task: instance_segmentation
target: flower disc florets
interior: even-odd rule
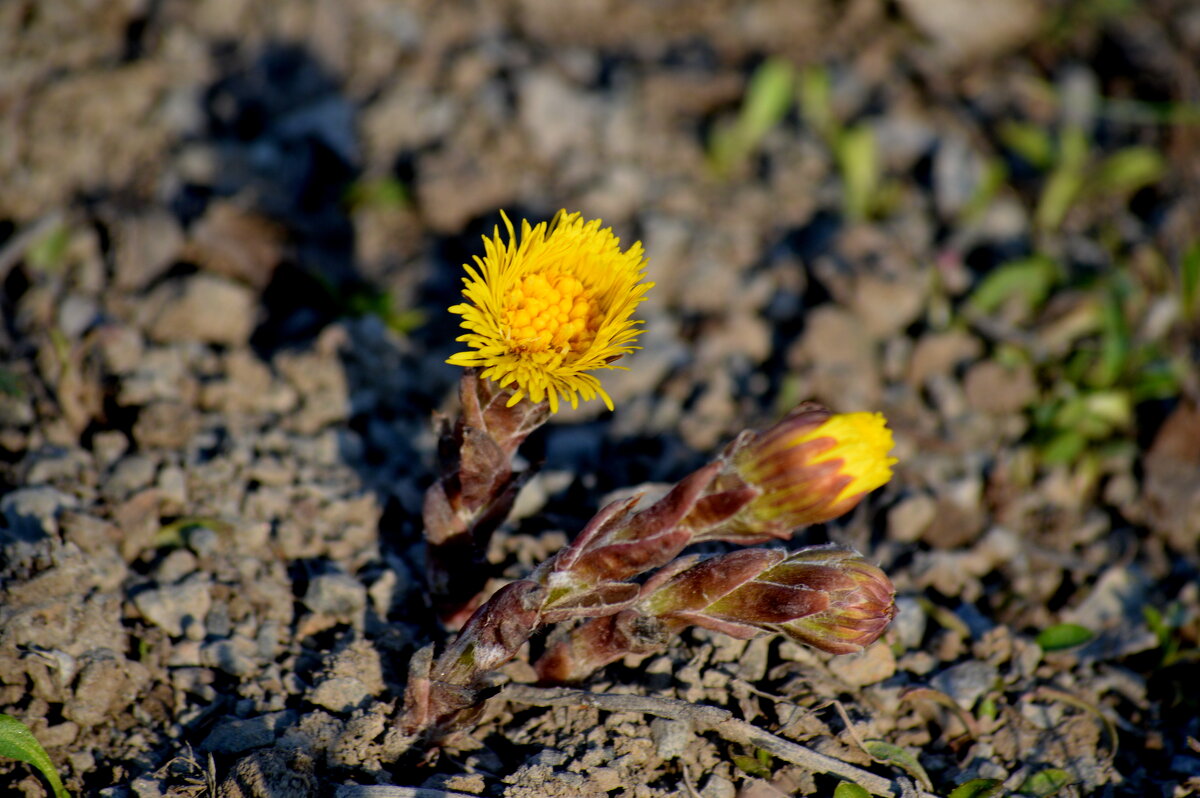
[[[619,239],[598,220],[585,222],[579,214],[560,211],[552,223],[533,226],[523,219],[519,242],[508,217],[501,213],[509,236],[504,242],[497,227],[491,239],[484,238],[485,256],[474,258],[475,267],[466,264],[463,295],[467,302],[450,307],[450,311],[462,316],[462,327],[469,332],[456,339],[472,348],[448,358],[449,364],[481,368],[483,377],[514,388],[510,406],[527,396],[533,402],[549,401],[551,410],[557,412],[560,397],[576,407],[580,396],[587,400],[599,396],[610,410],[613,403],[591,371],[613,367],[613,361],[634,350],[640,322],[629,317],[653,283],[643,282],[646,262],[640,241],[622,252]]]

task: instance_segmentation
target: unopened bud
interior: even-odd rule
[[[695,539],[719,539],[753,542],[774,538],[787,539],[797,527],[826,521],[848,512],[868,493],[889,481],[896,458],[889,456],[894,440],[881,413],[832,414],[818,405],[802,405],[764,433],[745,435],[734,443],[727,455],[729,464],[718,482],[726,488],[740,481],[759,493],[731,518],[697,535]]]
[[[782,550],[752,549],[710,558],[676,575],[651,591],[636,609],[662,619],[669,628],[696,625],[742,638],[749,638],[763,632],[777,632],[832,654],[858,652],[878,639],[895,615],[894,588],[887,575],[852,550],[831,546],[802,549],[789,555]]]

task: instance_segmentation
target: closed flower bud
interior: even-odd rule
[[[893,438],[881,413],[834,414],[810,402],[799,407],[775,425],[761,434],[745,434],[730,447],[726,470],[718,479],[718,486],[727,490],[740,483],[756,490],[756,496],[731,518],[697,535],[697,539],[719,539],[749,542],[788,538],[797,527],[823,522],[844,514],[858,504],[867,493],[885,484],[891,477]]]
[[[878,639],[895,615],[894,588],[887,575],[852,550],[829,546],[803,549],[793,553],[770,549],[745,550],[707,559],[679,573],[649,591],[636,608],[663,621],[668,629],[696,625],[742,638],[750,638],[762,632],[777,632],[832,654],[857,653]]]

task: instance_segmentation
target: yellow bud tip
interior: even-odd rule
[[[888,455],[894,447],[893,436],[883,415],[876,411],[833,415],[819,426],[798,437],[796,444],[821,438],[831,438],[835,443],[815,457],[813,463],[821,463],[836,459],[842,460],[841,473],[851,476],[852,480],[840,493],[835,502],[857,494],[869,492],[887,483],[892,475],[892,467],[898,460]]]

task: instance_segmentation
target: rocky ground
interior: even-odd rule
[[[477,727],[445,749],[392,755],[387,732],[414,648],[447,638],[429,615],[422,586],[420,502],[433,469],[432,411],[452,408],[457,280],[499,213],[543,219],[566,206],[645,243],[653,281],[641,351],[603,380],[617,407],[561,412],[522,452],[543,464],[490,553],[501,574],[519,577],[575,533],[610,490],[680,478],[743,427],[764,424],[804,397],[844,410],[882,410],[897,434],[897,477],[847,519],[798,534],[796,544],[835,540],[855,545],[894,577],[902,611],[886,639],[860,656],[833,658],[773,638],[745,642],[692,630],[665,654],[615,664],[583,687],[604,697],[641,696],[719,707],[782,739],[940,796],[976,777],[1031,795],[1181,796],[1200,793],[1200,378],[1200,8],[1186,1],[896,0],[722,2],[301,0],[7,1],[0,14],[0,710],[25,721],[77,795],[359,795],[346,785],[394,785],[485,796],[831,795],[836,781],[710,730],[615,704],[552,706],[497,700]],[[0,760],[0,787],[15,795],[47,794],[28,765]],[[509,682],[533,678],[523,660],[504,669]],[[863,740],[896,749],[872,762]]]

